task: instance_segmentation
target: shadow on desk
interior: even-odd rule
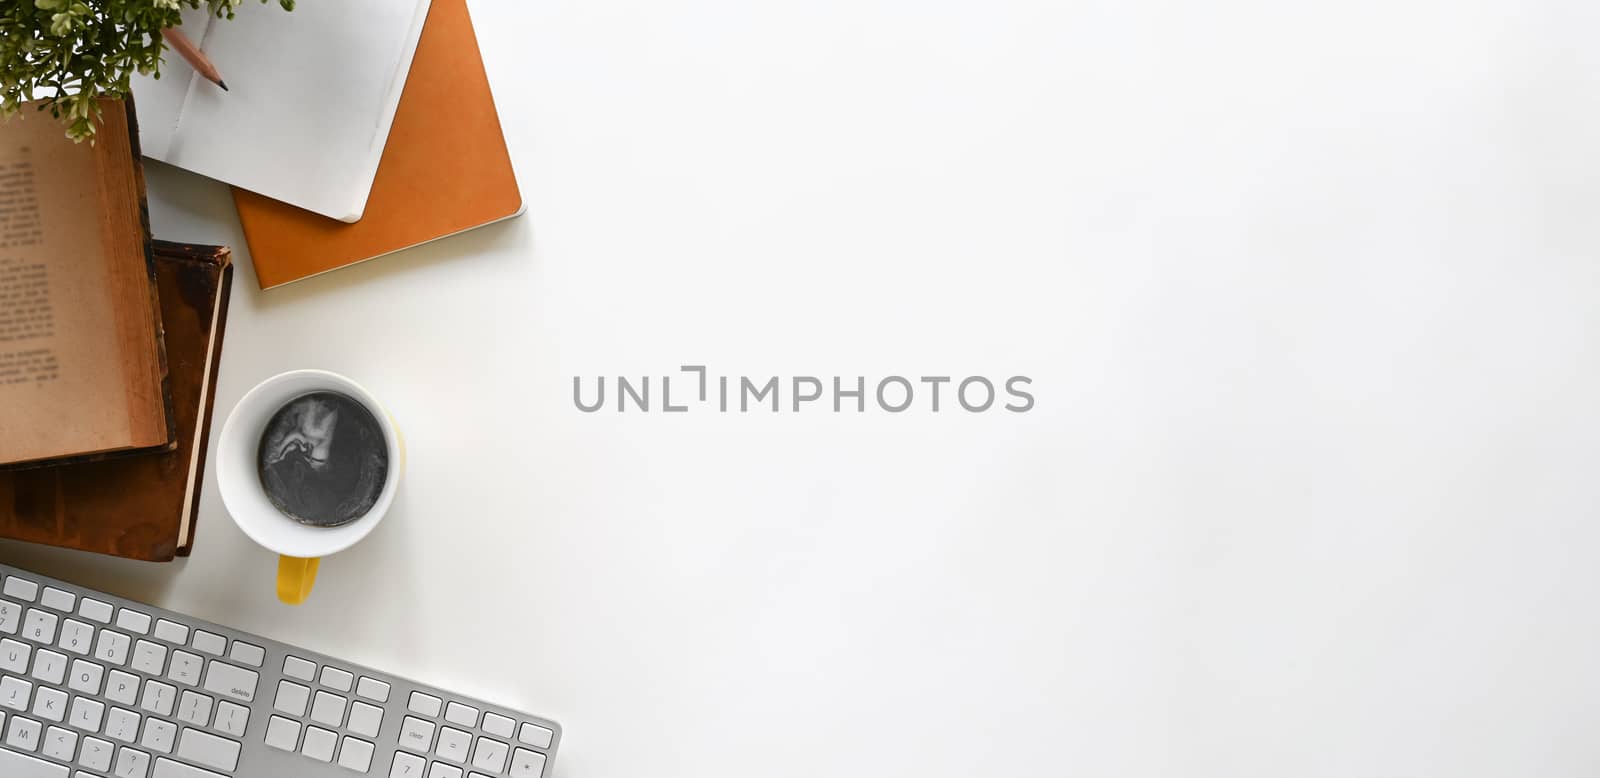
[[[525,218],[508,219],[369,259],[265,290],[251,288],[249,292],[258,294],[258,305],[263,308],[298,304],[307,299],[339,294],[352,287],[374,283],[386,276],[416,273],[441,264],[472,264],[472,275],[503,281],[517,265],[529,263],[533,254],[531,230]],[[255,285],[253,258],[249,258],[251,284]],[[516,246],[526,246],[526,252],[510,251]],[[240,256],[240,247],[235,247],[235,259]]]
[[[182,558],[169,563],[155,563],[123,559],[97,554],[8,540],[0,540],[0,564],[8,565],[141,602],[154,604],[162,602],[186,564]]]

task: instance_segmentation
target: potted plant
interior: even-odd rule
[[[161,30],[181,24],[180,10],[204,8],[219,17],[231,19],[242,0],[0,0],[0,114],[13,115],[29,100],[41,99],[39,107],[64,122],[67,136],[78,141],[93,138],[99,117],[96,96],[124,97],[130,93],[132,76],[137,72],[159,78],[165,46]],[[294,0],[277,0],[285,10],[293,10]]]

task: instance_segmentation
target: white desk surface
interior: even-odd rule
[[[225,187],[155,164],[149,171],[152,219],[159,237],[234,244],[239,265],[217,402],[219,420],[250,385],[281,370],[315,365],[355,376],[383,396],[405,428],[412,458],[395,512],[365,544],[326,563],[310,604],[294,610],[272,600],[273,560],[231,526],[208,475],[196,556],[160,567],[5,544],[0,558],[551,716],[568,727],[557,776],[1283,776],[1590,774],[1598,756],[1600,408],[1600,54],[1592,2],[1121,3],[1051,2],[479,2],[472,7],[529,208],[524,218],[271,292],[259,292]],[[728,375],[1030,374],[1039,403],[1030,414],[581,414],[570,401],[572,376],[663,374],[694,362]]]

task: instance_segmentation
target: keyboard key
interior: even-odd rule
[[[0,750],[0,774],[8,778],[67,778],[69,772],[68,768],[46,762],[37,758],[18,753]]]
[[[251,711],[243,706],[224,700],[218,704],[218,714],[213,727],[225,734],[237,737],[243,737]]]
[[[204,665],[204,659],[199,655],[176,649],[172,654],[172,659],[167,674],[168,679],[187,686],[195,686],[199,684]]]
[[[66,729],[52,726],[46,729],[43,742],[43,751],[44,755],[56,760],[66,762],[71,762],[76,754],[76,749],[79,738],[78,734]]]
[[[83,746],[79,756],[78,763],[85,768],[102,772],[108,771],[114,756],[115,747],[113,743],[93,737],[84,737]]]
[[[254,702],[259,673],[211,659],[204,686],[207,691],[243,702]]]
[[[422,778],[425,765],[425,761],[417,756],[401,752],[396,752],[388,778]]]
[[[204,727],[209,725],[211,712],[213,705],[213,699],[209,696],[192,691],[184,690],[180,696],[177,714],[178,719],[190,725]]]
[[[25,615],[22,633],[23,637],[33,642],[48,645],[54,643],[58,618],[55,614],[37,609],[29,609]]]
[[[124,608],[118,614],[116,622],[117,628],[143,635],[149,634],[151,616],[143,613]]]
[[[270,747],[285,751],[293,752],[297,749],[301,726],[299,722],[283,717],[275,715],[270,718],[264,742]]]
[[[0,630],[8,634],[16,634],[20,626],[21,615],[23,611],[22,606],[8,601],[0,601]]]
[[[338,761],[339,766],[361,773],[365,773],[369,771],[374,750],[374,744],[347,736],[343,738]]]
[[[357,701],[352,704],[347,727],[354,733],[368,737],[376,737],[381,726],[383,712],[381,708]]]
[[[369,677],[364,677],[358,682],[356,692],[359,696],[382,703],[388,702],[391,688],[389,684]]]
[[[428,717],[438,717],[442,707],[442,700],[437,697],[419,692],[412,692],[408,701],[408,710]]]
[[[176,702],[177,694],[177,689],[170,685],[152,680],[147,680],[145,684],[139,707],[145,710],[161,716],[169,716]]]
[[[97,638],[94,656],[99,660],[119,666],[126,664],[131,639],[128,635],[107,630],[102,630]]]
[[[9,639],[0,639],[0,670],[18,674],[25,674],[29,668],[32,649],[28,644]]]
[[[139,727],[139,715],[130,710],[119,708],[112,708],[106,718],[106,726],[102,733],[111,738],[126,743],[135,742]]]
[[[497,773],[504,769],[509,747],[506,743],[479,737],[472,758],[472,765],[474,769],[486,770],[493,773]]]
[[[88,732],[99,732],[105,708],[103,703],[82,697],[78,697],[73,700],[69,714],[68,724],[73,727]]]
[[[32,695],[32,684],[27,681],[10,676],[0,679],[0,706],[16,711],[26,711]]]
[[[68,695],[60,690],[44,687],[39,687],[32,709],[35,715],[54,722],[62,722],[67,714],[68,700]]]
[[[146,721],[140,744],[146,748],[163,753],[172,753],[174,741],[177,735],[177,726],[169,722],[153,718]]]
[[[65,655],[48,650],[42,649],[36,652],[33,666],[32,677],[53,685],[60,685],[65,678],[68,663],[68,659]]]
[[[445,718],[448,722],[467,727],[476,727],[478,722],[479,709],[451,701],[446,708]]]
[[[274,709],[298,717],[304,717],[310,693],[310,688],[288,681],[280,681],[278,687],[274,702]]]
[[[232,660],[258,668],[262,667],[264,660],[264,649],[256,645],[239,641],[235,641],[229,656]]]
[[[109,673],[105,692],[105,696],[113,702],[130,705],[136,702],[140,682],[138,677],[118,670],[114,670]]]
[[[511,719],[493,712],[485,713],[483,728],[492,735],[508,739],[514,736],[515,728],[515,722]]]
[[[350,692],[353,679],[352,674],[343,670],[325,666],[322,670],[320,680],[322,685],[344,692]]]
[[[463,771],[461,768],[445,764],[441,762],[433,762],[430,768],[427,778],[461,778]]]
[[[331,762],[337,742],[337,735],[333,732],[313,726],[307,727],[301,750],[301,754],[313,759],[324,762]]]
[[[343,726],[347,701],[346,698],[319,690],[315,694],[310,717],[313,721],[333,727]]]
[[[521,748],[517,748],[514,753],[509,771],[510,778],[540,778],[546,761],[546,756],[541,753]]]
[[[76,596],[69,592],[52,587],[45,587],[40,603],[45,607],[65,613],[71,614],[76,604]]]
[[[435,750],[435,754],[440,757],[456,763],[466,763],[471,743],[471,735],[466,732],[449,727],[443,727],[439,735]]]
[[[8,576],[5,581],[3,592],[5,596],[28,602],[32,602],[36,599],[39,588],[38,584],[15,576]]]
[[[554,735],[553,731],[544,727],[529,723],[523,723],[519,733],[518,739],[523,743],[540,748],[548,748]]]
[[[119,749],[113,774],[117,778],[145,778],[148,774],[150,755],[144,752],[125,746]]]
[[[113,606],[104,602],[85,597],[83,598],[79,607],[79,615],[101,624],[110,624],[114,610]]]
[[[187,644],[190,630],[187,626],[161,618],[156,624],[154,636],[163,641],[176,645],[182,646]]]
[[[308,682],[315,681],[316,664],[294,656],[287,656],[284,661],[283,674],[289,677]]]
[[[431,750],[436,725],[432,722],[407,715],[403,722],[398,745],[402,748],[425,754]]]
[[[227,639],[223,636],[201,630],[196,630],[193,637],[193,647],[197,650],[215,656],[222,656],[226,653]]]
[[[42,729],[42,725],[36,721],[18,716],[12,716],[7,728],[5,742],[7,746],[31,752],[37,750]]]
[[[164,646],[145,640],[138,640],[134,646],[131,664],[132,668],[141,673],[153,676],[160,676],[165,666],[165,662],[168,649]]]
[[[240,750],[240,743],[194,729],[185,729],[179,742],[177,756],[183,759],[221,770],[231,772],[237,767]]]
[[[100,693],[104,670],[100,665],[79,659],[73,661],[68,687],[83,694],[96,695]]]
[[[81,656],[86,656],[90,653],[94,637],[95,628],[88,623],[68,618],[63,624],[57,646],[62,649]]]
[[[172,761],[163,757],[156,760],[154,772],[150,778],[228,778],[227,776],[208,770]]]

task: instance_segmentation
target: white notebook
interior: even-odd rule
[[[307,0],[288,13],[275,3],[242,3],[233,20],[212,18],[202,10],[184,10],[183,30],[219,70],[228,92],[202,78],[176,51],[165,51],[162,78],[136,77],[133,84],[143,155],[342,221],[357,222],[363,212],[429,6],[429,0]]]

